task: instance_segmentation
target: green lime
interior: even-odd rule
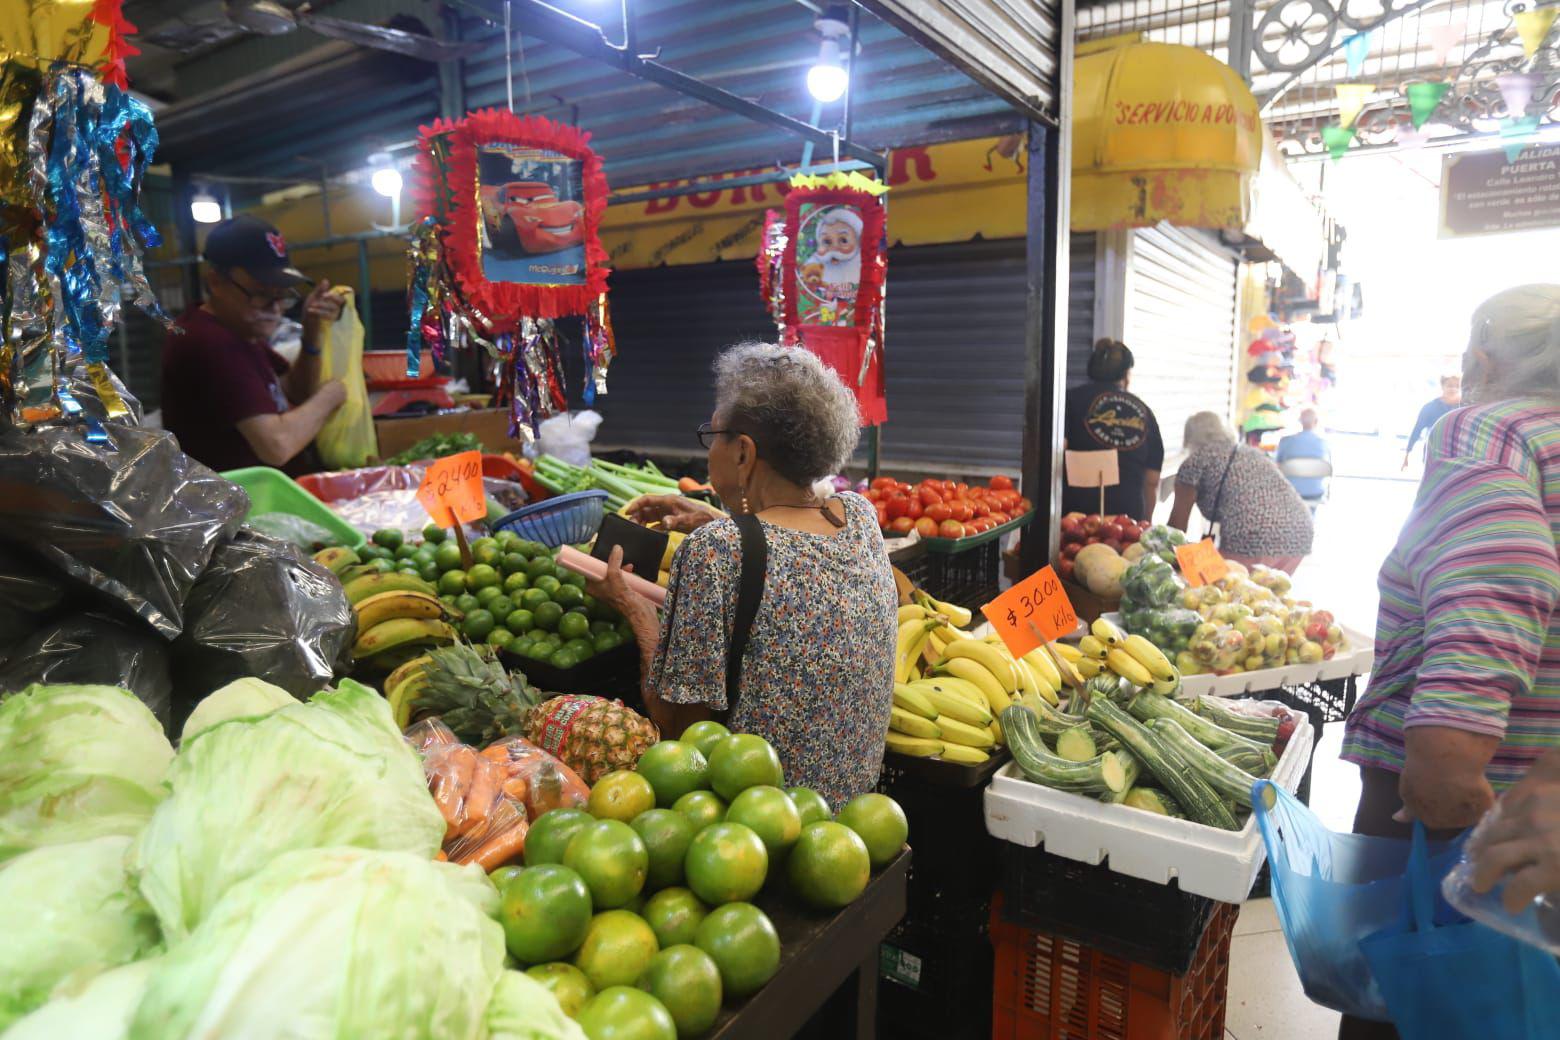
[[[564,613],[563,609],[557,604],[550,601],[544,601],[532,609],[537,626],[548,631],[555,630],[558,626]]]
[[[507,575],[524,575],[528,562],[528,558],[517,552],[508,552],[501,558],[500,569]]]
[[[490,535],[478,538],[471,542],[471,547],[473,552],[490,547],[497,547],[499,543],[496,537]]]
[[[501,576],[495,568],[488,564],[479,564],[474,565],[467,573],[466,578],[468,589],[474,590],[490,586],[499,586],[502,580]]]
[[[533,587],[543,590],[552,598],[563,585],[556,576],[549,574],[538,577],[533,580]]]
[[[502,530],[495,533],[493,537],[506,553],[515,551],[521,540],[519,536],[512,531],[508,530]]]
[[[439,596],[440,602],[452,609],[458,609],[457,604],[457,596],[449,594],[444,594]]]
[[[394,558],[399,561],[410,560],[416,557],[419,550],[417,546],[408,543],[397,546],[394,550]]]
[[[592,636],[600,635],[604,633],[614,631],[614,627],[611,623],[604,621],[596,620],[590,622],[589,631]]]
[[[494,616],[486,610],[479,609],[468,613],[462,627],[463,634],[471,641],[483,641],[495,628]]]
[[[440,577],[438,583],[439,592],[450,594],[459,595],[465,592],[465,573],[457,569],[445,571]]]
[[[495,585],[488,585],[476,589],[473,593],[478,601],[485,607],[489,603],[502,595],[502,589]]]
[[[404,534],[398,529],[381,529],[374,532],[371,537],[374,543],[392,551],[401,547],[404,541]]]
[[[361,560],[367,562],[376,559],[389,558],[393,555],[392,551],[376,544],[371,543],[365,545],[357,551]]]
[[[526,570],[527,575],[534,581],[539,577],[552,575],[554,571],[553,561],[545,556],[532,558],[527,565]]]
[[[585,592],[574,584],[562,584],[552,595],[554,600],[567,608],[584,607]]]
[[[423,530],[422,534],[425,543],[430,543],[436,546],[444,542],[447,536],[447,532],[442,528],[435,524],[430,523]]]
[[[437,583],[441,575],[441,573],[436,563],[430,560],[429,561],[418,563],[417,572],[422,579],[430,583]]]
[[[579,589],[583,592],[587,583],[585,576],[573,571],[562,571],[560,574],[560,580],[564,585],[574,587]]]
[[[484,641],[488,644],[502,650],[509,650],[514,638],[513,634],[505,628],[494,627],[488,634]]]
[[[551,664],[555,649],[552,645],[544,640],[533,642],[525,655],[531,660],[544,664]]]
[[[504,555],[503,550],[495,543],[490,543],[479,548],[474,545],[472,549],[473,560],[479,563],[497,567]]]
[[[589,659],[595,653],[593,644],[587,639],[569,639],[564,642],[563,648],[573,654],[577,660],[582,661]]]
[[[423,543],[416,546],[414,553],[412,558],[420,564],[427,562],[435,562],[436,556],[436,547]]]
[[[456,607],[463,613],[467,613],[481,608],[482,604],[478,598],[468,593],[461,593],[456,598]]]
[[[522,607],[534,611],[543,604],[550,603],[550,598],[546,592],[538,588],[528,588],[521,594],[520,603]]]
[[[505,624],[508,616],[515,609],[511,600],[507,596],[500,595],[490,599],[486,605],[487,610],[492,613],[497,623],[501,625]]]
[[[553,554],[552,550],[538,542],[530,540],[523,540],[519,547],[519,551],[531,558],[544,557],[550,560]]]
[[[395,569],[393,560],[387,556],[381,556],[369,561],[369,564],[375,568],[379,573],[387,573]]]
[[[616,630],[621,637],[626,640],[632,638],[633,633],[631,627],[626,619],[621,619],[616,624]]]
[[[579,662],[577,655],[565,648],[559,648],[552,653],[550,662],[552,666],[561,670],[567,670],[576,666]]]
[[[522,608],[515,608],[507,616],[504,623],[509,630],[517,634],[524,634],[534,627],[534,617],[532,611]]]
[[[578,639],[590,635],[590,627],[588,619],[583,614],[566,613],[559,619],[558,630],[565,639]]]
[[[555,646],[557,644],[552,642],[555,638],[555,633],[550,633],[539,628],[534,628],[529,630],[525,633],[525,637],[535,642],[546,642]]]
[[[456,542],[450,541],[438,545],[435,550],[435,560],[442,570],[454,570],[462,568],[462,558],[459,546]]]
[[[600,654],[616,649],[622,645],[622,641],[615,631],[610,631],[593,636],[593,646],[595,653]]]
[[[522,571],[507,574],[502,586],[506,594],[516,595],[529,588],[529,577]]]

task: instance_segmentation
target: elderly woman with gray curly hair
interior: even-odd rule
[[[778,750],[789,783],[816,789],[835,807],[875,786],[880,770],[892,699],[897,592],[872,505],[853,493],[820,497],[813,485],[846,464],[858,441],[856,401],[837,375],[804,349],[745,343],[726,350],[716,362],[716,405],[711,420],[697,432],[708,453],[710,481],[733,515],[727,519],[675,495],[638,499],[630,509],[635,520],[690,532],[672,562],[664,619],[625,586],[616,549],[598,594],[625,613],[642,652],[646,707],[664,735],[675,736],[697,720],[719,719],[736,732],[757,733]]]

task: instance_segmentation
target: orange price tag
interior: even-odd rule
[[[428,468],[417,492],[418,499],[437,526],[448,528],[482,519],[487,513],[482,480],[481,454],[477,451],[468,451],[435,460]]]
[[[1229,574],[1229,564],[1218,552],[1210,539],[1176,546],[1175,553],[1183,577],[1189,586],[1198,587],[1216,582]]]
[[[1045,643],[1072,633],[1077,629],[1078,620],[1073,607],[1052,567],[1048,565],[1011,587],[981,610],[1014,657],[1021,657]]]

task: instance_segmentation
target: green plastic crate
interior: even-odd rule
[[[267,467],[248,467],[221,473],[223,477],[244,488],[251,500],[250,515],[279,512],[297,516],[323,527],[336,536],[340,544],[356,549],[361,548],[367,541],[363,534],[338,516],[320,501],[281,471]]]

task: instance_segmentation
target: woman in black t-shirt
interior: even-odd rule
[[[1077,451],[1115,450],[1118,454],[1120,483],[1105,489],[1105,512],[1144,520],[1151,519],[1165,452],[1158,424],[1152,410],[1139,398],[1127,390],[1135,358],[1122,342],[1103,338],[1095,343],[1087,366],[1089,381],[1067,391],[1065,430],[1066,448]],[[1099,507],[1098,488],[1063,486],[1063,512],[1095,513]]]

